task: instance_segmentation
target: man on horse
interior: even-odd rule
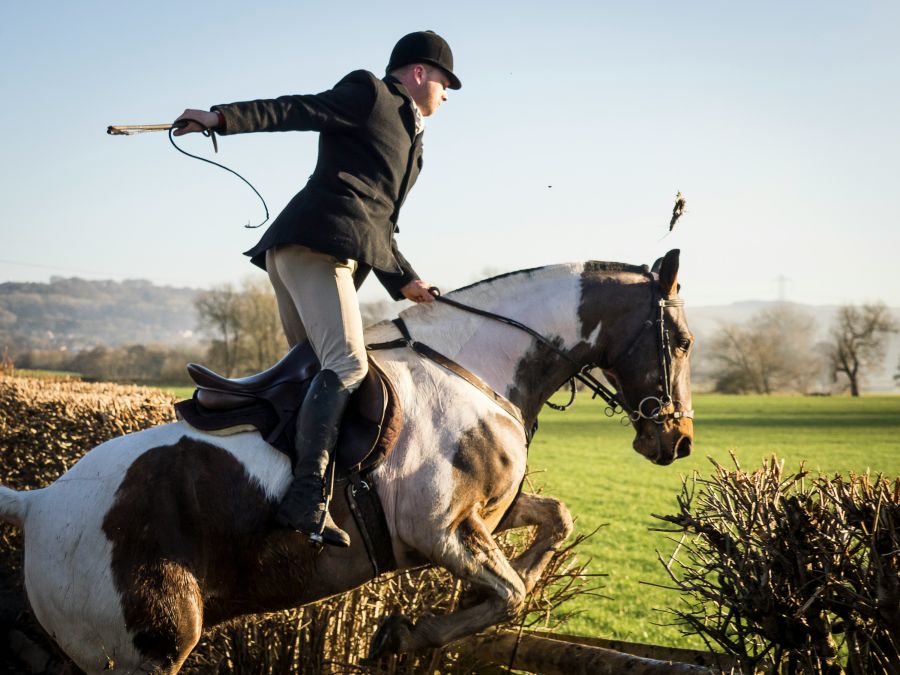
[[[295,440],[294,479],[280,505],[275,521],[306,534],[314,542],[348,547],[350,537],[334,523],[328,511],[325,478],[338,435],[340,421],[351,393],[359,386],[367,372],[367,357],[356,290],[371,270],[394,298],[426,303],[433,300],[428,288],[398,249],[394,238],[400,209],[421,168],[423,118],[433,115],[446,98],[446,89],[460,89],[461,83],[453,72],[453,55],[447,42],[431,30],[406,34],[394,47],[383,80],[364,70],[352,71],[329,90],[316,95],[298,95],[213,106],[210,111],[188,109],[177,119],[187,124],[174,133],[178,135],[211,129],[222,135],[263,131],[311,130],[320,132],[318,162],[305,187],[294,197],[247,255],[268,273],[275,292],[283,326],[291,348],[308,339],[322,367],[312,381],[298,417]]]

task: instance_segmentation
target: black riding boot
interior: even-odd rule
[[[334,524],[327,507],[330,486],[326,486],[326,476],[338,436],[340,422],[351,393],[348,389],[344,388],[336,374],[330,370],[322,370],[314,376],[299,413],[296,430],[294,478],[276,513],[276,522],[280,525],[305,533],[313,543],[323,543],[343,547],[350,546],[349,535]]]

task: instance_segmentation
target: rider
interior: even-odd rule
[[[431,303],[430,285],[420,279],[393,240],[400,208],[421,167],[423,118],[431,116],[446,98],[446,90],[462,87],[453,70],[453,55],[447,42],[432,30],[407,34],[394,46],[383,80],[364,70],[353,71],[326,92],[212,106],[210,111],[188,109],[177,119],[187,123],[176,135],[212,129],[223,135],[262,131],[312,130],[320,132],[318,162],[305,187],[292,199],[255,246],[246,253],[253,263],[267,270],[276,295],[283,327],[291,347],[308,339],[322,367],[312,380],[296,424],[294,479],[275,515],[278,524],[304,533],[316,542],[349,547],[349,536],[334,523],[327,509],[325,477],[337,438],[340,421],[349,398],[367,373],[367,358],[356,290],[372,270],[393,298]]]

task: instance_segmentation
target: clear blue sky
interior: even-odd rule
[[[176,153],[163,134],[109,138],[107,124],[169,122],[187,107],[327,89],[348,71],[362,67],[381,74],[395,40],[409,31],[432,28],[450,41],[463,85],[427,124],[424,170],[401,215],[400,247],[425,279],[449,289],[486,273],[586,258],[648,264],[671,247],[682,248],[683,296],[702,305],[777,297],[776,277],[786,274],[788,299],[818,304],[882,300],[895,305],[900,291],[900,3],[886,2],[572,2],[209,2],[4,1],[0,7],[3,158],[0,185],[0,280],[47,280],[51,275],[147,279],[163,284],[206,287],[258,273],[241,254],[262,234],[242,227],[261,218],[261,207],[250,190],[229,174]],[[277,213],[304,182],[315,162],[315,134],[288,133],[223,138],[218,159],[249,177]],[[663,241],[676,189],[688,197],[688,213]],[[373,279],[364,288],[364,300],[387,297]],[[191,137],[188,148],[210,153],[207,139]]]

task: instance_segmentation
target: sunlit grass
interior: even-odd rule
[[[166,386],[160,387],[162,390],[173,394],[179,400],[187,399],[192,397],[195,387],[191,386],[181,386],[173,385],[171,386]]]
[[[756,469],[772,452],[786,460],[786,469],[795,471],[804,460],[808,469],[832,473],[864,472],[868,469],[894,477],[900,474],[900,396],[845,397],[735,396],[701,395],[694,397],[696,434],[693,455],[665,468],[653,465],[631,449],[633,431],[603,416],[602,405],[583,396],[568,414],[547,410],[540,417],[540,429],[532,445],[529,461],[534,483],[543,486],[543,492],[561,498],[575,515],[578,531],[588,532],[602,524],[608,525],[581,546],[582,554],[594,557],[593,571],[610,574],[601,581],[610,600],[587,597],[576,604],[583,613],[569,624],[568,632],[676,646],[697,646],[698,642],[688,642],[675,627],[653,625],[670,621],[669,616],[655,610],[679,604],[679,594],[639,582],[666,584],[665,573],[657,559],[657,549],[667,556],[675,545],[662,533],[647,530],[661,525],[650,513],[674,513],[682,476],[697,470],[706,475],[712,472],[707,456],[728,465],[732,448],[745,469]]]

